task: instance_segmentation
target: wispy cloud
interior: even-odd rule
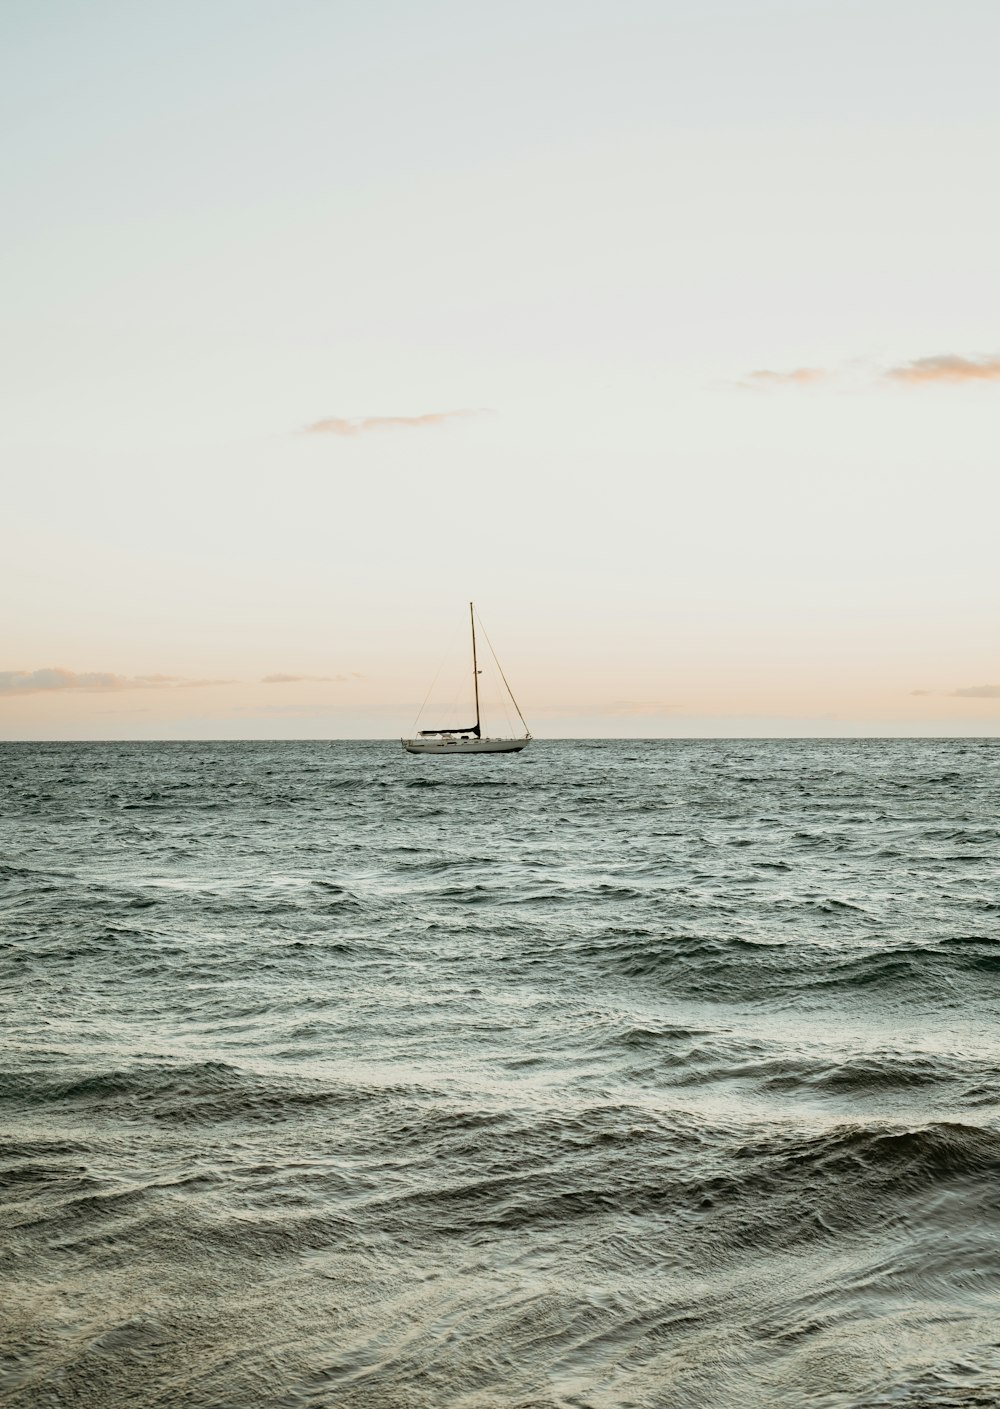
[[[286,717],[313,717],[318,719],[334,717],[345,713],[345,709],[322,701],[309,701],[310,702],[262,704],[235,706],[232,711],[234,716],[251,718]]]
[[[268,684],[283,684],[305,682],[344,683],[364,678],[359,672],[353,672],[331,676],[303,674],[291,674],[278,672],[267,675],[261,678],[261,683]]]
[[[681,707],[675,703],[660,701],[638,701],[620,700],[611,702],[587,704],[572,703],[544,705],[533,705],[533,712],[540,714],[556,714],[567,717],[572,716],[602,717],[607,716],[641,716],[658,717],[675,712]]]
[[[109,672],[75,672],[58,666],[28,671],[0,671],[0,696],[12,696],[59,691],[78,691],[104,693],[128,690],[214,686],[236,683],[226,679],[192,679],[161,674],[140,675],[131,677]]]
[[[455,420],[480,416],[488,413],[480,409],[462,409],[453,411],[423,414],[414,416],[381,416],[358,418],[326,417],[304,427],[306,434],[328,434],[344,437],[353,437],[373,432],[388,430],[433,428]]]
[[[662,701],[640,701],[620,700],[613,702],[606,707],[604,712],[615,716],[657,716],[676,711],[680,706]]]
[[[1000,699],[1000,684],[985,684],[974,686],[961,687],[949,692],[955,697],[971,699]]]
[[[750,372],[738,385],[748,389],[764,389],[782,387],[801,387],[813,385],[824,380],[830,375],[825,369],[812,367],[800,367],[786,371],[761,369]]]
[[[1000,381],[1000,355],[995,355],[969,358],[953,354],[944,354],[922,358],[890,368],[884,374],[886,379],[907,384],[958,383],[989,381]]]
[[[22,694],[69,689],[107,691],[134,688],[136,683],[123,676],[106,672],[93,672],[79,673],[56,667],[30,671],[0,671],[0,695]]]
[[[735,384],[738,388],[762,391],[785,388],[798,389],[812,387],[822,383],[860,387],[864,385],[885,387],[893,384],[915,387],[939,384],[1000,383],[1000,354],[967,357],[955,354],[939,354],[881,368],[856,361],[839,368],[800,367],[789,370],[760,369],[749,372]]]
[[[0,697],[59,692],[114,693],[141,690],[169,690],[223,686],[241,683],[233,678],[196,678],[158,673],[129,676],[117,673],[100,671],[78,672],[62,667],[48,667],[30,671],[22,670],[0,671]],[[332,676],[276,672],[262,677],[259,683],[275,685],[305,682],[316,683],[348,683],[365,678],[360,672],[353,671]]]

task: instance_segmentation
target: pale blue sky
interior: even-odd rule
[[[1000,9],[988,3],[512,3],[9,3],[3,9],[3,446],[7,516],[0,671],[0,735],[379,734],[405,730],[452,624],[475,594],[539,733],[996,732],[1000,719],[996,552],[997,294]],[[347,435],[302,433],[322,418],[414,417],[463,410],[484,414]],[[111,687],[30,690],[31,672],[53,666],[120,677]],[[942,355],[963,359],[953,378],[885,375]],[[786,385],[750,375],[805,367],[824,375]],[[349,678],[263,686],[275,672]],[[128,684],[156,674],[232,685]],[[998,698],[953,693],[995,683]]]

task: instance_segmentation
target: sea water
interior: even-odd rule
[[[0,966],[5,992],[0,1053],[0,1401],[9,1406],[426,1409],[574,1409],[998,1405],[1000,1397],[1000,742],[998,741],[539,741],[519,756],[408,757],[392,742],[0,745]]]

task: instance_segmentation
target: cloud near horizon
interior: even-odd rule
[[[676,703],[663,701],[639,701],[619,700],[610,702],[600,702],[588,704],[571,703],[539,704],[533,706],[532,712],[538,714],[554,714],[567,717],[647,716],[654,717],[675,713],[682,707]]]
[[[962,687],[950,692],[953,697],[972,699],[1000,699],[1000,685],[994,684],[986,684],[982,685]]]
[[[331,676],[301,674],[292,674],[277,672],[261,678],[260,683],[269,684],[280,684],[306,682],[343,683],[364,678],[359,672],[353,672]]]
[[[103,693],[141,689],[162,689],[227,685],[236,682],[225,679],[191,679],[161,674],[154,674],[129,677],[110,672],[75,672],[58,666],[29,671],[0,671],[0,696],[11,696],[58,691],[79,691]]]
[[[327,720],[344,714],[347,707],[314,700],[305,702],[240,705],[233,707],[231,712],[234,717],[243,718],[254,718],[307,717]]]
[[[329,434],[345,437],[352,437],[375,431],[402,429],[417,429],[435,427],[454,420],[481,416],[488,413],[480,409],[461,409],[454,411],[407,416],[380,416],[361,418],[328,417],[312,423],[304,428],[306,434]]]

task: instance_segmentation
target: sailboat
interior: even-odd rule
[[[530,731],[490,644],[490,649],[503,683],[525,731],[522,737],[495,738],[483,737],[480,702],[478,653],[476,630],[476,614],[471,601],[469,605],[472,652],[472,665],[475,707],[475,724],[464,727],[421,729],[415,737],[401,739],[403,750],[415,754],[453,755],[476,753],[511,753],[523,750],[531,740]]]

